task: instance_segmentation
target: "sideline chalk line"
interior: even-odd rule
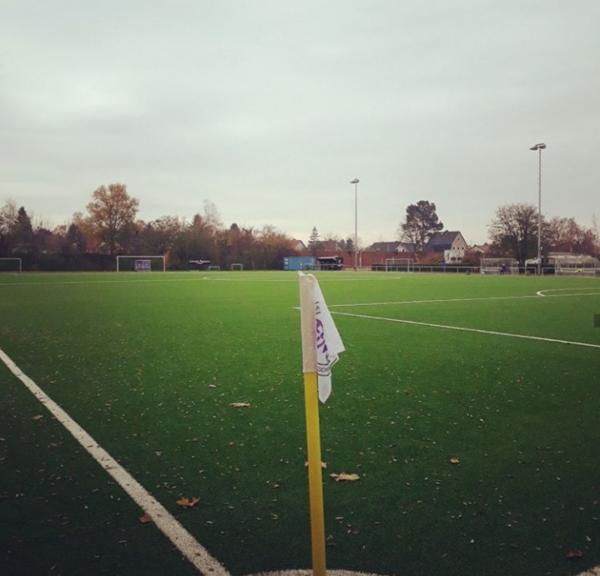
[[[72,435],[79,443],[143,510],[151,516],[155,525],[195,567],[201,574],[212,576],[231,576],[227,569],[206,551],[187,530],[140,484],[78,424],[14,363],[10,357],[0,347],[0,359],[7,367]],[[286,570],[274,572],[262,572],[259,576],[312,576],[312,570]],[[344,570],[327,570],[329,576],[378,576],[359,572]]]
[[[465,298],[437,299],[409,300],[392,301],[370,302],[335,304],[328,304],[329,308],[350,307],[363,307],[374,306],[397,305],[417,304],[438,303],[467,302],[477,301],[500,300],[537,299],[541,297],[553,297],[596,296],[600,295],[600,290],[591,293],[563,294],[542,294],[539,292],[545,292],[549,290],[538,291],[535,295],[501,296],[493,296]],[[293,310],[300,310],[299,306],[293,306]],[[580,290],[593,290],[589,288]]]
[[[0,359],[7,367],[76,439],[80,444],[144,511],[151,516],[155,524],[196,568],[203,574],[214,576],[230,576],[229,572],[199,544],[183,526],[114,459],[80,426],[30,378],[20,369],[0,347]],[[286,570],[255,573],[251,576],[312,576],[312,570]],[[375,574],[345,570],[326,570],[330,576],[379,576]],[[600,565],[579,574],[579,576],[600,576]],[[336,314],[349,315],[344,313]]]
[[[555,343],[594,348],[600,349],[600,344],[595,344],[591,343],[558,339],[513,333],[504,332],[440,324],[415,321],[411,320],[391,318],[378,316],[349,313],[345,312],[331,311],[331,314],[366,319],[384,321],[443,329],[459,331],[463,331],[491,335],[508,337]]]
[[[474,301],[503,300],[534,299],[538,299],[541,297],[552,297],[556,298],[561,297],[588,296],[600,296],[600,289],[593,292],[589,292],[595,288],[569,288],[567,289],[552,289],[540,290],[534,295],[502,296],[475,297],[469,298],[432,299],[428,299],[407,301],[393,301],[373,302],[329,305],[330,308],[339,307],[349,307],[410,304],[435,303],[467,302]],[[588,292],[582,293],[554,294],[543,294],[551,290],[587,290]]]
[[[123,284],[151,284],[188,282],[211,281],[215,281],[235,283],[297,283],[297,278],[266,279],[264,278],[233,278],[202,276],[194,276],[196,277],[160,278],[151,280],[133,279],[100,280],[46,281],[34,282],[36,281],[14,282],[0,282],[0,288],[4,286],[58,286],[81,285],[103,285],[110,284],[114,285]],[[320,276],[318,281],[327,283],[334,282],[351,282],[372,281],[374,278],[362,277],[347,277],[343,278],[327,277]],[[389,277],[377,279],[387,281],[397,281],[400,277]],[[121,273],[124,274],[136,274],[134,273]]]
[[[8,368],[73,436],[79,443],[98,463],[147,514],[151,516],[156,526],[179,550],[194,566],[200,573],[215,576],[229,576],[229,572],[199,544],[191,534],[140,484],[106,451],[29,377],[24,373],[0,347],[0,358]]]

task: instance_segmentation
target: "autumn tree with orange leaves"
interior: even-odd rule
[[[133,229],[134,221],[140,202],[135,198],[130,197],[124,184],[114,183],[107,186],[101,186],[93,192],[92,200],[87,206],[88,220],[96,233],[102,240],[110,255],[115,255],[119,246],[129,231]]]

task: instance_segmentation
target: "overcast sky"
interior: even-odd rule
[[[550,216],[575,216],[583,225],[591,225],[594,212],[600,220],[600,172],[598,165],[600,126],[600,2],[596,0],[350,1],[83,1],[0,0],[0,204],[11,198],[51,226],[67,222],[74,211],[84,210],[93,190],[102,184],[122,181],[140,202],[139,217],[147,221],[168,214],[191,218],[208,199],[216,205],[224,223],[259,227],[267,223],[306,241],[314,225],[324,234],[353,235],[354,226],[354,189],[349,180],[359,177],[359,236],[364,243],[395,239],[407,205],[423,198],[436,203],[439,216],[449,230],[461,230],[469,243],[484,241],[495,207],[508,202],[537,202],[537,154],[527,148],[543,141],[543,211]]]

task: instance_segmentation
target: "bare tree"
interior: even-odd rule
[[[565,218],[555,217],[548,222],[546,235],[549,248],[556,251],[567,252],[580,252],[589,250],[591,246],[586,246],[589,237],[594,235],[593,230],[586,230],[577,223],[574,218]],[[593,246],[591,248],[593,253]]]
[[[595,212],[592,217],[592,227],[591,229],[594,235],[595,253],[595,257],[600,257],[600,225],[597,218]]]
[[[494,251],[499,254],[509,255],[515,258],[522,265],[528,257],[535,255],[537,250],[537,237],[538,215],[537,209],[534,205],[520,204],[509,204],[497,208],[495,217],[489,226],[489,232]]]
[[[0,256],[8,254],[14,239],[17,222],[17,210],[16,203],[12,200],[8,199],[0,210]]]
[[[223,225],[220,214],[216,206],[213,202],[209,200],[205,200],[203,206],[204,210],[204,214],[203,218],[206,224],[211,227],[215,231],[222,228]]]

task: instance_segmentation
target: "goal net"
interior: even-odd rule
[[[22,258],[2,257],[0,260],[0,272],[22,272]]]
[[[481,274],[519,274],[518,260],[511,258],[481,258],[480,263],[480,270]]]
[[[384,262],[385,262],[385,271],[396,271],[409,272],[413,270],[413,263],[412,259],[408,258],[386,258]]]
[[[164,272],[166,271],[166,263],[165,256],[161,255],[120,255],[116,257],[116,272],[155,272],[159,271]]]
[[[243,268],[243,264],[239,263],[232,263],[230,266],[230,270],[233,271],[243,271],[244,267]]]
[[[600,262],[597,258],[587,255],[571,254],[573,255],[556,255],[551,257],[551,261],[553,262],[556,275],[572,275],[595,276],[600,276]]]

